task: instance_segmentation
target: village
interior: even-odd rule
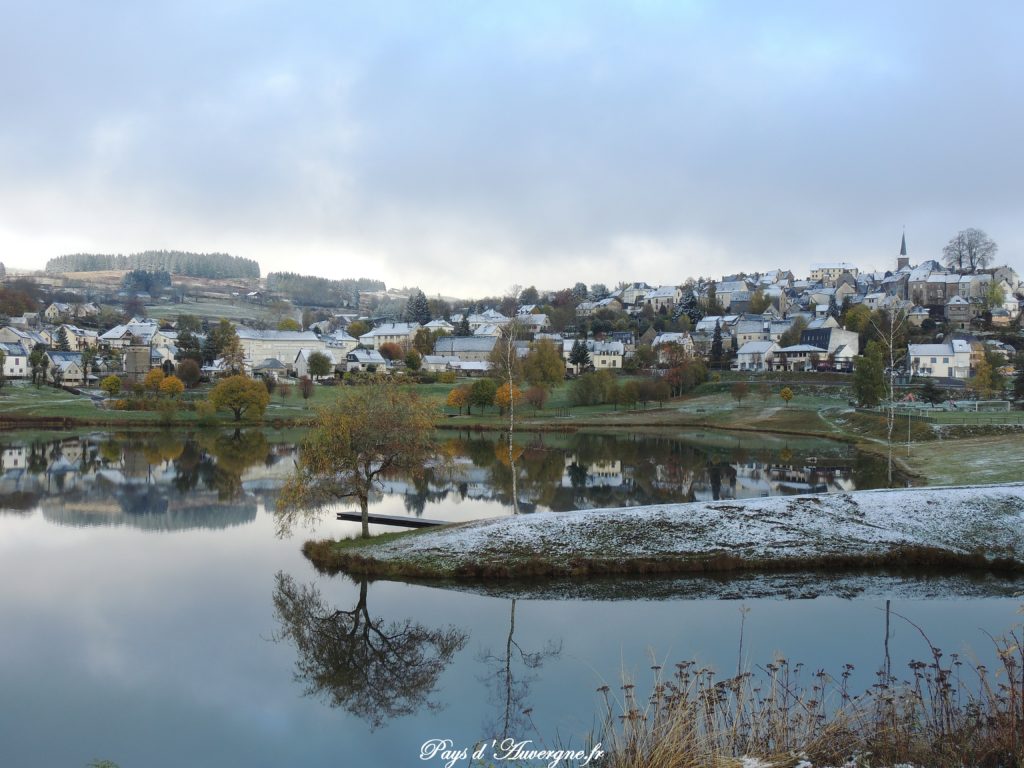
[[[683,359],[701,360],[708,368],[753,374],[769,372],[853,372],[869,341],[887,341],[888,373],[902,386],[930,379],[936,387],[957,392],[980,389],[985,397],[997,396],[991,377],[1009,383],[1019,342],[1024,283],[1009,266],[960,268],[930,258],[912,265],[904,237],[891,271],[863,271],[851,263],[817,263],[805,277],[784,269],[653,286],[643,282],[621,283],[612,291],[600,284],[542,293],[531,287],[511,296],[463,304],[428,298],[419,290],[362,292],[356,307],[301,306],[257,286],[241,293],[234,284],[205,286],[205,293],[253,315],[249,322],[191,316],[188,298],[178,293],[178,303],[158,305],[163,318],[145,317],[149,293],[68,288],[48,274],[37,286],[40,309],[6,317],[0,331],[3,379],[94,390],[108,376],[123,378],[125,391],[157,367],[171,377],[187,359],[195,362],[199,374],[185,366],[185,386],[239,372],[266,380],[308,379],[319,382],[365,373],[486,377],[501,360],[503,339],[511,338],[516,356],[524,358],[540,343],[549,342],[563,362],[569,378],[587,371],[633,372],[663,370]],[[6,275],[7,294],[33,284],[33,277]],[[272,328],[260,310],[271,304],[280,318]],[[44,304],[46,293],[62,297]]]

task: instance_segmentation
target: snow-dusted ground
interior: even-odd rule
[[[428,564],[436,572],[454,572],[464,565],[510,563],[540,555],[557,563],[579,558],[616,561],[725,554],[762,562],[883,555],[901,547],[933,547],[957,553],[982,553],[989,558],[1009,558],[1024,562],[1024,483],[985,486],[937,487],[781,497],[722,502],[710,502],[533,514],[475,522],[406,537],[359,552],[378,560]]]

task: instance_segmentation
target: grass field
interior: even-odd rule
[[[951,440],[938,440],[927,443],[911,443],[909,454],[905,445],[895,445],[894,454],[900,462],[916,474],[928,479],[929,484],[939,485],[978,484],[1008,482],[1019,482],[1024,476],[1024,435],[1010,434]]]
[[[179,304],[162,304],[146,305],[146,311],[148,316],[158,320],[169,319],[173,320],[182,314],[192,315],[215,322],[223,318],[234,321],[242,321],[252,319],[264,320],[269,322],[272,318],[269,312],[263,307],[257,304],[240,301],[236,303],[228,302],[201,301]]]

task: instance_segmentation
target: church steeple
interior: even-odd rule
[[[897,271],[909,267],[909,259],[907,255],[907,249],[905,231],[904,232],[901,241],[900,254],[897,259]]]

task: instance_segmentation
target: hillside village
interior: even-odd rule
[[[359,372],[484,375],[501,361],[503,339],[511,336],[517,356],[524,357],[543,340],[551,343],[561,356],[568,377],[587,370],[610,371],[658,370],[680,357],[705,361],[708,367],[753,373],[776,371],[853,371],[869,340],[891,332],[894,370],[904,379],[929,378],[946,387],[962,387],[975,376],[983,359],[1004,366],[1022,346],[1020,331],[1024,286],[1015,271],[1007,266],[962,268],[929,259],[911,264],[904,238],[892,270],[870,272],[850,263],[817,263],[805,277],[786,269],[687,280],[674,286],[621,282],[613,291],[600,284],[545,293],[529,287],[516,296],[462,303],[429,298],[419,291],[360,290],[349,306],[320,306],[267,290],[267,281],[228,279],[171,283],[171,275],[139,270],[125,273],[117,290],[88,283],[88,273],[76,273],[77,284],[57,274],[26,276],[4,274],[0,338],[3,378],[88,388],[110,374],[139,380],[155,367],[172,374],[185,358],[195,360],[203,379],[238,372],[265,378],[339,378]],[[212,315],[192,316],[191,309],[211,300],[229,302],[254,316],[248,320],[227,321]],[[140,290],[140,286],[166,286],[163,296]],[[160,307],[163,320],[145,315]],[[267,323],[268,306],[280,319]],[[35,310],[12,313],[36,303]]]

